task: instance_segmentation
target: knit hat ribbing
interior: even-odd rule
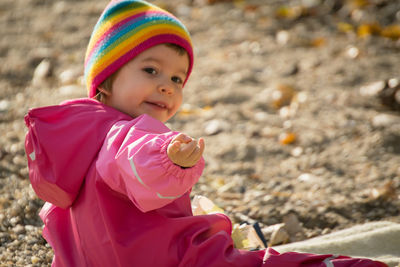
[[[189,66],[185,83],[191,72],[193,64],[193,50],[190,35],[186,28],[176,17],[164,10],[156,6],[144,1],[134,0],[113,0],[108,5],[103,12],[93,30],[86,53],[85,60],[85,78],[89,97],[94,97],[98,86],[108,77],[136,56],[145,50],[153,46],[164,43],[172,43],[183,47],[187,52],[189,56]]]

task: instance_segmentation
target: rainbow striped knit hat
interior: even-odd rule
[[[144,1],[134,0],[113,0],[108,5],[103,12],[93,30],[86,53],[85,60],[85,78],[89,97],[93,97],[96,95],[97,87],[108,77],[136,56],[145,50],[153,46],[163,43],[172,43],[183,47],[188,53],[190,61],[188,72],[185,83],[190,74],[193,64],[193,50],[190,35],[186,28],[176,17],[164,10],[156,6]]]

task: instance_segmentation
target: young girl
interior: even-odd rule
[[[377,262],[340,257],[336,259],[330,255],[318,255],[291,253],[280,254],[272,250],[253,252],[235,249],[231,237],[231,222],[224,214],[197,216],[192,215],[189,195],[192,187],[198,180],[204,167],[202,156],[205,145],[203,139],[196,140],[184,134],[171,131],[163,124],[176,113],[182,102],[183,88],[191,72],[193,64],[193,51],[189,33],[177,18],[165,11],[144,1],[120,0],[109,3],[94,28],[86,54],[85,71],[89,98],[66,101],[59,105],[30,110],[25,120],[29,129],[26,140],[30,179],[33,187],[39,197],[47,201],[40,213],[45,226],[43,235],[54,250],[53,266],[294,266],[303,263],[310,263],[320,267],[324,262],[344,262],[349,266],[354,262],[360,266],[385,266]]]

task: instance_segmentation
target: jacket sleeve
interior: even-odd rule
[[[104,182],[114,190],[128,197],[141,211],[145,212],[165,206],[189,191],[193,185],[197,182],[204,168],[204,160],[202,159],[194,166],[190,168],[184,169],[174,164],[169,158],[167,154],[167,148],[171,140],[179,133],[175,132],[153,133],[140,129],[128,123],[118,123],[112,127],[99,154],[96,164],[96,168]]]

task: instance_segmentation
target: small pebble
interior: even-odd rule
[[[348,48],[347,47],[346,54],[349,58],[354,59],[358,57],[360,53],[359,49],[356,47],[352,46]]]
[[[10,107],[10,103],[9,101],[4,99],[5,100],[0,100],[0,112],[7,111],[8,111]]]
[[[360,94],[363,96],[375,96],[379,93],[384,89],[386,85],[385,81],[378,81],[361,87],[360,90]]]
[[[78,69],[67,69],[60,73],[58,77],[61,84],[65,85],[72,84],[76,83],[81,73],[80,72]]]
[[[375,127],[388,127],[394,124],[400,124],[400,117],[398,116],[387,114],[379,114],[375,116],[374,116],[372,120],[372,125]]]
[[[39,263],[40,259],[40,258],[36,256],[32,256],[31,258],[31,262],[32,264],[36,264]]]
[[[291,155],[294,157],[298,157],[303,154],[303,148],[301,147],[295,147],[295,148],[291,150]]]
[[[17,225],[12,229],[14,233],[18,235],[26,233],[25,232],[25,227],[20,224]]]
[[[84,92],[84,89],[78,86],[74,85],[66,85],[59,88],[59,91],[61,95],[72,95],[77,93]]]
[[[46,78],[50,75],[51,71],[51,64],[49,60],[48,59],[44,59],[36,68],[33,75],[32,84],[35,86],[40,86]]]
[[[283,31],[279,31],[276,35],[276,39],[277,43],[281,45],[285,45],[289,42],[290,38],[290,33],[288,31],[282,30]]]
[[[300,175],[297,179],[302,182],[304,182],[311,183],[316,182],[318,181],[318,177],[312,174],[308,173],[304,173]]]
[[[227,125],[228,126],[226,122],[220,120],[214,119],[215,120],[208,121],[205,126],[204,131],[205,134],[208,135],[214,135],[219,133],[227,129]]]

